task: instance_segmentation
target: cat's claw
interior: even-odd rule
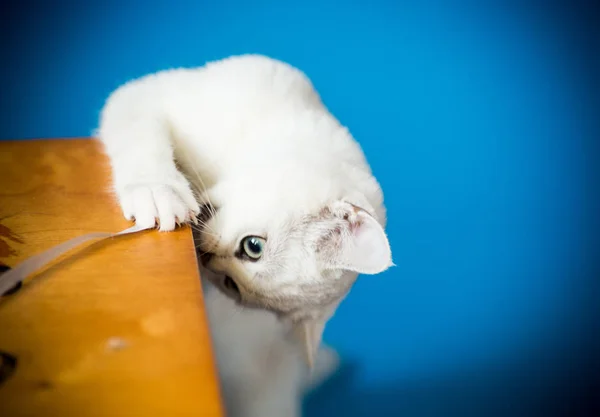
[[[158,224],[160,231],[173,231],[177,225],[195,221],[196,217],[200,211],[199,206],[192,193],[188,188],[163,184],[140,184],[126,187],[119,195],[120,201],[124,216],[129,220],[135,220],[136,224],[142,227],[152,228]]]

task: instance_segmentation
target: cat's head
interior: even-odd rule
[[[200,261],[204,267],[212,272],[208,277],[223,292],[242,306],[267,309],[292,324],[296,334],[302,338],[306,348],[307,361],[310,365],[320,342],[325,323],[351,288],[358,274],[376,274],[384,271],[392,265],[390,245],[382,226],[368,210],[345,200],[337,200],[323,205],[309,212],[280,210],[260,203],[246,204],[245,208],[230,204],[219,206],[205,205],[199,218],[200,223],[196,238]]]

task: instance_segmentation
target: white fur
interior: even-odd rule
[[[233,276],[240,289],[241,301],[288,315],[293,322],[309,323],[313,346],[317,350],[323,327],[359,273],[376,274],[392,265],[390,247],[383,229],[386,220],[382,193],[357,142],[328,111],[305,74],[285,63],[258,55],[243,55],[208,64],[201,68],[168,70],[141,78],[122,86],[110,96],[103,111],[98,133],[112,164],[114,187],[125,216],[147,226],[158,222],[162,231],[174,230],[176,224],[194,220],[200,211],[198,202],[220,207],[217,215],[203,226],[202,247],[219,255],[201,275],[218,286],[226,275]],[[227,405],[231,416],[294,416],[300,414],[299,395],[312,383],[301,360],[301,349],[289,333],[289,324],[264,309],[240,309],[233,300],[208,286],[206,299]],[[255,263],[241,261],[233,255],[243,235],[268,236],[264,259]],[[338,360],[331,350],[321,349],[317,356],[313,384],[327,376]]]
[[[205,303],[209,319],[227,413],[231,417],[239,416],[248,417],[292,417],[301,415],[300,405],[302,395],[318,386],[336,371],[339,361],[337,354],[330,348],[322,346],[319,351],[314,369],[309,373],[302,362],[300,349],[287,335],[285,326],[273,314],[257,309],[242,309],[206,281],[204,281]],[[213,272],[202,269],[202,277],[207,277]]]

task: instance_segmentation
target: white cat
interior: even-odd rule
[[[116,193],[125,216],[143,225],[158,225],[163,232],[172,230],[181,223],[200,221],[196,230],[208,310],[228,416],[287,417],[299,416],[302,391],[326,377],[335,368],[337,357],[329,348],[319,348],[323,328],[360,273],[377,274],[392,266],[391,251],[384,229],[386,218],[382,192],[358,144],[328,111],[305,74],[287,64],[259,55],[244,55],[213,62],[199,68],[169,70],[137,79],[117,89],[109,98],[102,112],[98,135],[111,162]],[[314,369],[308,374],[305,361]]]

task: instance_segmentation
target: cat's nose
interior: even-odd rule
[[[215,254],[205,252],[205,253],[200,254],[200,261],[202,265],[202,266],[206,267],[210,262],[214,255]]]

